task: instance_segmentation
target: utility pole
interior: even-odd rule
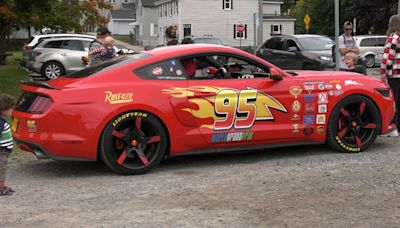
[[[336,66],[335,68],[337,72],[339,69],[340,54],[339,53],[339,0],[335,0],[334,2],[335,16],[335,21],[334,19],[335,25],[335,60]]]
[[[258,16],[259,23],[258,24],[258,29],[257,44],[258,46],[262,44],[263,42],[263,0],[258,0],[259,5]]]
[[[400,0],[398,0],[398,9],[397,14],[400,14]]]

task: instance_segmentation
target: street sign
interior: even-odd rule
[[[310,18],[308,14],[306,14],[304,18],[304,22],[306,26],[309,25],[310,21]]]
[[[245,28],[244,29],[244,25],[242,24],[238,24],[236,30],[237,28],[237,32],[239,33],[243,33]]]

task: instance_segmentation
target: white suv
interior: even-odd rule
[[[382,51],[383,50],[386,43],[387,36],[383,35],[363,35],[361,36],[354,36],[355,41],[356,41],[360,51],[359,55],[362,59],[364,62],[366,67],[374,67],[376,64],[375,58],[378,57],[378,52]]]
[[[36,35],[32,36],[24,46],[23,45],[22,52],[22,58],[20,62],[20,66],[26,67],[26,65],[29,59],[29,53],[33,48],[34,50],[35,46],[41,42],[46,39],[53,38],[59,38],[76,37],[85,38],[96,39],[96,37],[91,35],[82,34],[66,33],[63,33],[59,34],[52,34]]]

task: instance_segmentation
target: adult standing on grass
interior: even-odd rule
[[[387,81],[391,88],[394,94],[395,101],[396,107],[396,113],[393,121],[396,125],[397,129],[385,135],[393,137],[399,136],[398,131],[400,123],[400,114],[399,116],[400,108],[400,98],[399,100],[400,92],[400,30],[400,15],[393,15],[389,20],[388,28],[387,33],[388,36],[386,44],[384,48],[384,52],[381,63],[381,72],[382,80]]]
[[[92,42],[91,43],[89,47],[89,61],[90,65],[94,65],[99,64],[106,60],[105,56],[107,53],[107,48],[105,44],[105,41],[108,36],[110,36],[111,33],[106,26],[100,26],[97,30],[96,36],[96,40]]]
[[[10,187],[5,186],[5,180],[6,176],[7,164],[9,156],[13,149],[13,140],[9,124],[7,123],[6,118],[10,118],[12,110],[15,105],[15,98],[5,94],[0,94],[0,196],[10,195],[14,192]]]

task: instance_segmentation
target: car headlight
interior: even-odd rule
[[[332,61],[332,57],[324,56],[319,56],[320,59],[327,61]]]

